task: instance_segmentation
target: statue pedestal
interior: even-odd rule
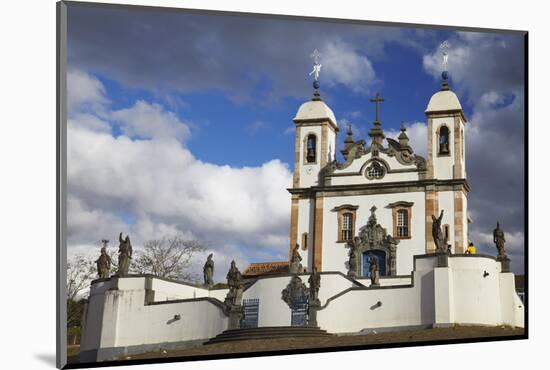
[[[309,304],[308,309],[308,326],[311,327],[318,327],[317,318],[317,312],[320,307],[320,302],[321,301],[317,300]]]
[[[242,316],[242,306],[240,305],[232,305],[229,309],[229,314],[228,329],[239,329]]]
[[[498,256],[497,259],[497,261],[501,262],[501,272],[510,272],[510,259],[506,256]]]
[[[437,252],[437,267],[448,267],[448,253],[444,252]]]

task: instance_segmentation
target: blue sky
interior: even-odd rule
[[[311,97],[311,53],[316,47],[322,53],[321,95],[335,113],[342,129],[338,142],[343,140],[346,124],[352,124],[357,138],[364,138],[374,118],[374,105],[368,101],[377,91],[382,94],[381,119],[385,133],[395,134],[405,121],[415,151],[425,155],[426,132],[424,110],[431,95],[440,88],[440,43],[448,38],[451,44],[449,67],[452,87],[458,94],[468,119],[467,168],[472,189],[469,205],[474,222],[469,233],[484,253],[496,254],[489,237],[497,217],[507,232],[515,271],[523,270],[523,154],[519,150],[512,153],[505,148],[523,148],[523,38],[517,34],[498,34],[279,19],[221,15],[204,15],[70,5],[68,15],[69,120],[69,249],[80,252],[94,250],[103,236],[113,240],[121,229],[135,237],[135,244],[170,232],[208,240],[222,266],[235,257],[242,267],[251,261],[285,259],[288,248],[289,198],[285,188],[290,186],[294,145],[292,120],[300,104]]]

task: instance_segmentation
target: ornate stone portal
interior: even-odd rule
[[[360,265],[360,259],[363,253],[367,251],[374,250],[382,251],[386,257],[386,269],[387,275],[392,276],[396,275],[396,252],[399,241],[388,235],[386,229],[377,223],[375,212],[377,208],[374,206],[370,209],[371,214],[366,225],[359,229],[359,236],[354,238],[354,240],[348,243],[348,248],[350,248],[348,268],[348,276],[352,277],[356,277],[358,273],[357,269]]]

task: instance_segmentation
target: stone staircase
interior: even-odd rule
[[[204,343],[206,345],[225,342],[245,340],[264,339],[286,338],[307,337],[325,337],[333,335],[317,327],[291,326],[279,326],[277,327],[264,327],[226,330],[220,334]]]

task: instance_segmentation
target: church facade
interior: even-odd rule
[[[404,126],[396,139],[386,137],[379,116],[379,104],[384,100],[378,95],[372,100],[376,105],[376,116],[366,140],[353,138],[352,130],[348,128],[341,153],[345,161],[335,161],[337,136],[340,130],[335,115],[317,91],[311,100],[301,105],[294,119],[296,127],[294,174],[292,188],[288,189],[291,194],[290,254],[296,245],[310,272],[314,265],[318,271],[340,271],[347,274],[351,263],[357,266],[357,276],[368,276],[369,262],[373,255],[378,259],[381,275],[390,276],[410,274],[413,268],[413,256],[432,252],[436,249],[432,235],[432,216],[439,217],[444,210],[441,221],[451,253],[464,253],[468,242],[467,196],[470,188],[467,179],[465,157],[465,126],[467,121],[458,98],[445,81],[442,88],[432,96],[426,108],[428,155],[424,158],[415,153],[410,143]],[[353,262],[349,258],[350,246],[354,242],[358,250]],[[369,229],[369,219],[373,221]]]
[[[444,81],[442,88],[432,96],[426,108],[428,144],[427,158],[420,157],[411,146],[404,127],[396,139],[386,137],[379,116],[380,95],[376,96],[377,113],[367,140],[355,139],[349,128],[341,151],[344,161],[336,161],[336,137],[340,130],[335,115],[321,98],[317,87],[312,99],[301,105],[294,119],[296,125],[295,170],[291,189],[290,248],[289,261],[252,264],[241,273],[233,260],[227,276],[227,287],[216,287],[206,278],[202,285],[166,279],[151,275],[130,275],[127,270],[92,281],[83,321],[80,358],[82,362],[111,360],[154,351],[188,348],[221,340],[236,340],[245,335],[263,335],[264,339],[276,332],[289,335],[305,328],[317,334],[322,330],[331,335],[363,335],[375,331],[472,325],[524,327],[524,307],[515,290],[514,275],[509,268],[509,260],[504,253],[504,233],[500,230],[499,257],[465,253],[468,239],[467,195],[469,190],[464,152],[466,118],[457,97]],[[119,251],[124,248],[124,240],[120,237]]]

